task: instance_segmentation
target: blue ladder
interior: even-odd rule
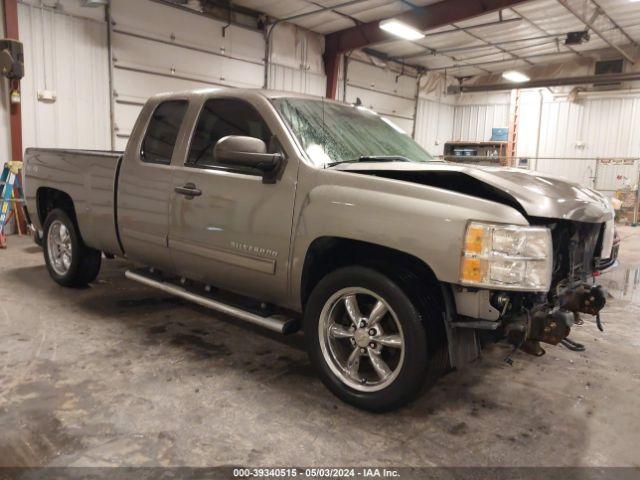
[[[4,234],[4,229],[6,224],[15,212],[17,203],[24,203],[24,196],[20,182],[19,172],[22,168],[22,162],[14,161],[5,163],[0,179],[1,194],[0,201],[0,248],[6,248],[6,238]],[[17,190],[18,198],[14,198],[14,188]]]

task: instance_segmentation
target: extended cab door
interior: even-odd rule
[[[117,193],[117,218],[119,235],[127,256],[132,260],[168,271],[173,269],[168,246],[169,220],[169,204],[171,197],[173,168],[171,164],[172,158],[176,152],[181,151],[176,146],[188,106],[187,99],[172,99],[164,101],[152,99],[141,114],[137,123],[126,151],[118,178]]]
[[[280,302],[286,297],[287,288],[288,258],[298,162],[285,161],[275,183],[265,183],[260,173],[249,168],[218,164],[212,152],[219,139],[231,135],[249,136],[263,140],[273,151],[280,148],[278,139],[263,117],[251,103],[237,98],[212,98],[204,102],[195,126],[191,141],[187,148],[185,165],[175,167],[171,202],[169,243],[175,268],[185,277],[266,301]]]

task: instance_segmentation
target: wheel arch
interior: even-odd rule
[[[36,193],[36,199],[37,213],[40,224],[44,226],[48,214],[53,210],[58,208],[66,212],[77,227],[77,219],[74,202],[69,194],[61,190],[48,187],[39,187]]]
[[[320,279],[329,273],[339,268],[351,265],[360,265],[372,268],[392,277],[400,270],[405,270],[415,276],[422,281],[435,286],[440,284],[434,272],[428,264],[415,256],[399,250],[369,242],[342,237],[330,236],[324,236],[315,239],[309,246],[306,252],[301,275],[300,302],[304,308],[311,292]]]

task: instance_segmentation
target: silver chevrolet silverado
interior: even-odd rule
[[[51,276],[59,285],[84,286],[98,276],[102,257],[120,256],[144,266],[125,273],[130,279],[284,334],[303,328],[310,358],[326,386],[340,398],[361,408],[378,411],[395,408],[413,398],[442,372],[474,360],[487,342],[501,340],[535,356],[545,353],[539,342],[557,344],[565,339],[582,313],[598,316],[605,303],[605,293],[594,281],[599,265],[612,263],[613,213],[608,201],[597,192],[547,176],[515,169],[477,168],[436,160],[390,121],[365,108],[300,95],[254,90],[207,89],[154,96],[146,103],[132,131],[125,152],[36,149],[26,150],[26,196],[34,227],[43,232],[45,262]]]

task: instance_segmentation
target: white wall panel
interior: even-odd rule
[[[224,32],[225,23],[191,12],[177,9],[148,0],[113,0],[111,9],[113,21],[112,49],[113,56],[114,112],[116,145],[119,149],[125,145],[140,107],[149,97],[157,93],[213,86],[251,88],[261,88],[264,81],[264,39],[262,33],[232,25],[227,27]]]
[[[518,123],[518,127],[517,146],[516,151],[518,156],[523,157],[534,157],[538,156],[539,140],[538,134],[541,121],[541,114],[544,97],[541,90],[529,90],[522,92],[520,99],[520,111]],[[532,159],[532,167],[534,162]]]
[[[453,140],[468,141],[486,141],[490,140],[492,132],[492,128],[504,127],[508,127],[509,119],[509,103],[499,103],[495,104],[470,104],[456,105],[454,112]]]
[[[159,41],[232,57],[257,62],[261,62],[264,56],[264,41],[261,33],[233,25],[227,27],[223,36],[224,22],[215,20],[189,11],[174,8],[147,0],[111,0],[112,19],[115,23],[114,30],[155,39]]]
[[[263,65],[229,58],[183,47],[135,37],[125,34],[114,32],[113,39],[114,65],[115,69],[125,69],[157,74],[161,76],[184,78],[202,82],[202,85],[216,85],[249,88],[258,88],[262,86],[264,69]]]
[[[284,23],[275,25],[270,38],[270,56],[269,60],[268,89],[294,92],[318,96],[324,96],[326,91],[326,77],[324,71],[322,55],[324,47],[324,37],[291,24]]]
[[[357,60],[349,60],[347,75],[349,84],[355,86],[396,95],[411,99],[415,97],[417,85],[416,78],[404,75],[400,75],[394,71],[365,63]]]
[[[326,92],[326,75],[320,74],[298,68],[293,68],[277,64],[270,63],[269,68],[269,89],[301,93],[322,97]]]
[[[541,121],[539,159],[535,168],[539,171],[562,177],[588,187],[593,187],[593,180],[595,176],[595,161],[581,159],[586,156],[584,151],[581,147],[583,140],[582,132],[583,128],[584,106],[576,103],[564,101],[560,102],[547,102],[543,104]]]
[[[291,69],[304,71],[320,75],[324,75],[324,68],[322,55],[324,50],[324,37],[318,34],[289,23],[279,23],[271,30],[270,43],[270,63]]]
[[[69,16],[60,12],[19,3],[18,10],[20,36],[24,44],[25,62],[25,76],[21,83],[22,89],[23,143],[25,148],[34,146],[49,147],[110,149],[109,118],[109,103],[107,30],[105,22]],[[38,91],[46,89],[56,93],[56,102],[42,102],[37,99]]]
[[[402,75],[390,70],[353,60],[348,64],[347,77],[346,102],[353,103],[359,98],[364,106],[371,109],[388,118],[411,135],[413,128],[413,120],[415,108],[415,99],[417,83],[415,78]],[[338,98],[342,99],[342,89]]]
[[[453,138],[454,111],[454,105],[433,100],[420,98],[416,118],[416,129],[415,140],[430,153],[438,156],[443,154],[444,143]]]
[[[540,114],[539,99],[521,103],[521,118],[519,132],[518,155],[534,157],[537,149],[541,158],[532,166],[540,171],[564,177],[588,187],[596,186],[599,190],[612,191],[622,187],[626,178],[635,183],[637,176],[637,164],[625,165],[621,162],[610,164],[596,164],[596,158],[640,158],[640,139],[636,133],[640,128],[640,97],[636,95],[622,94],[618,96],[606,94],[603,98],[593,97],[582,97],[576,102],[572,102],[563,97],[555,98],[545,95],[540,121],[539,144],[535,117]]]
[[[585,100],[584,105],[584,119],[583,136],[585,156],[594,157],[631,157],[640,155],[640,138],[638,134],[640,130],[640,96],[629,96],[625,97],[597,98]]]

